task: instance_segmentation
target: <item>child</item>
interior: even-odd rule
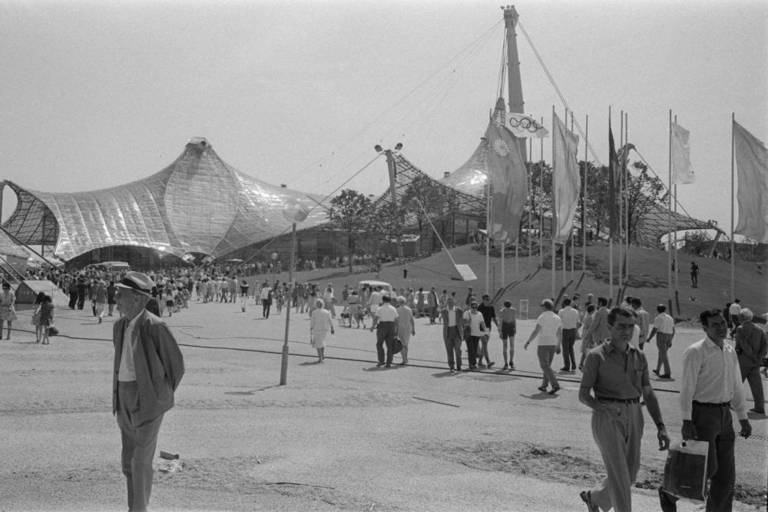
[[[509,300],[503,302],[503,307],[500,311],[501,324],[500,329],[500,335],[503,345],[503,349],[504,365],[503,370],[515,370],[514,361],[514,340],[516,333],[516,311]]]
[[[34,308],[32,318],[32,323],[35,327],[36,335],[36,343],[40,343],[42,338],[43,330],[40,320],[41,310],[42,306],[45,296],[46,296],[44,292],[39,292],[36,297],[34,304]]]
[[[54,308],[51,296],[45,295],[40,308],[40,323],[42,330],[42,344],[45,345],[49,344],[49,328],[54,324]]]

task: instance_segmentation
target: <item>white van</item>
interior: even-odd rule
[[[386,282],[374,280],[361,280],[358,285],[358,289],[361,290],[365,286],[367,286],[374,290],[377,287],[381,287],[383,291],[392,296],[393,288],[391,284]]]

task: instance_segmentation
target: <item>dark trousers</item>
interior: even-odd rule
[[[575,370],[576,368],[576,364],[574,351],[574,347],[576,339],[577,329],[562,329],[562,344],[563,366],[566,371]]]
[[[710,492],[706,504],[706,512],[731,512],[734,496],[735,474],[735,457],[734,453],[735,433],[733,426],[731,412],[728,407],[706,407],[694,403],[692,411],[692,421],[696,428],[698,440],[704,440],[709,442],[708,464],[708,475],[710,479]],[[664,512],[675,512],[677,498],[667,494],[660,491],[661,507]]]
[[[271,301],[265,300],[262,299],[263,315],[264,318],[268,318],[269,316],[270,311],[271,307]]]
[[[445,327],[444,342],[446,350],[448,363],[450,369],[456,369],[461,370],[462,357],[461,346],[462,340],[457,326]]]
[[[751,367],[741,366],[741,373],[743,381],[747,379],[754,401],[755,405],[754,409],[759,412],[764,413],[765,409],[764,402],[764,395],[761,375],[759,366],[755,366]]]
[[[396,332],[395,322],[379,322],[377,325],[377,340],[376,347],[377,349],[378,363],[385,363],[385,353],[384,346],[386,343],[386,363],[391,364],[394,355],[392,352],[394,340]]]
[[[77,305],[78,295],[76,291],[73,291],[69,293],[69,301],[68,305],[70,309],[75,309]]]
[[[122,448],[121,459],[122,471],[126,478],[128,506],[130,512],[146,512],[151,493],[153,476],[152,462],[156,447],[160,426],[163,418],[163,414],[136,426],[134,416],[139,407],[138,388],[135,382],[118,382],[118,400],[117,421],[121,432]]]
[[[469,368],[476,368],[478,353],[478,349],[480,338],[479,336],[469,336],[466,342],[467,346],[468,360]]]

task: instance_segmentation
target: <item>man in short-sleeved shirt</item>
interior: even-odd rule
[[[377,341],[376,345],[378,360],[377,366],[380,367],[386,365],[387,368],[391,367],[393,356],[393,348],[394,338],[396,334],[396,321],[398,317],[397,310],[392,306],[390,297],[387,294],[382,297],[382,304],[376,311],[374,318],[374,323],[370,330],[376,329],[377,333]],[[386,364],[385,361],[385,344],[386,346]]]
[[[542,384],[538,389],[543,392],[547,392],[548,384],[552,387],[548,394],[556,394],[560,387],[554,372],[551,367],[555,353],[560,353],[562,330],[562,323],[560,317],[553,312],[554,305],[552,299],[546,299],[540,304],[544,311],[539,315],[535,328],[524,345],[525,350],[533,339],[538,337],[538,341],[537,354],[543,374],[543,380]]]
[[[614,509],[618,512],[631,511],[631,492],[640,464],[640,450],[644,423],[640,401],[644,399],[649,413],[657,426],[660,448],[666,449],[669,443],[657,399],[650,385],[647,362],[644,353],[629,344],[635,325],[635,315],[631,309],[614,308],[608,315],[608,322],[611,328],[609,341],[597,346],[588,353],[585,361],[579,395],[580,401],[593,409],[592,426],[593,436],[601,452],[606,468],[606,478],[596,487],[580,494],[590,511]]]

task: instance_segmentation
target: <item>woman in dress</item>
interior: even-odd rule
[[[406,298],[402,296],[397,297],[398,305],[397,309],[398,316],[396,321],[397,325],[397,335],[401,341],[402,345],[401,357],[403,366],[408,363],[408,352],[409,342],[411,335],[415,335],[415,324],[412,310],[406,305]]]
[[[42,305],[46,296],[45,292],[39,292],[36,297],[33,307],[34,307],[32,318],[32,323],[35,327],[36,333],[36,343],[40,343],[42,338],[43,332],[43,328],[41,324],[41,313]]]
[[[15,302],[16,298],[8,282],[3,282],[0,294],[0,339],[2,339],[2,331],[3,323],[7,322],[7,334],[6,339],[10,341],[10,336],[12,323],[17,317],[15,311]]]
[[[45,345],[49,344],[49,330],[54,322],[54,309],[51,296],[45,295],[40,308],[40,325],[42,329],[42,344]]]
[[[318,362],[324,362],[325,339],[330,331],[331,335],[335,333],[332,322],[331,313],[324,308],[324,301],[318,298],[315,303],[315,308],[311,314],[310,334],[311,344],[317,351],[318,355]]]

